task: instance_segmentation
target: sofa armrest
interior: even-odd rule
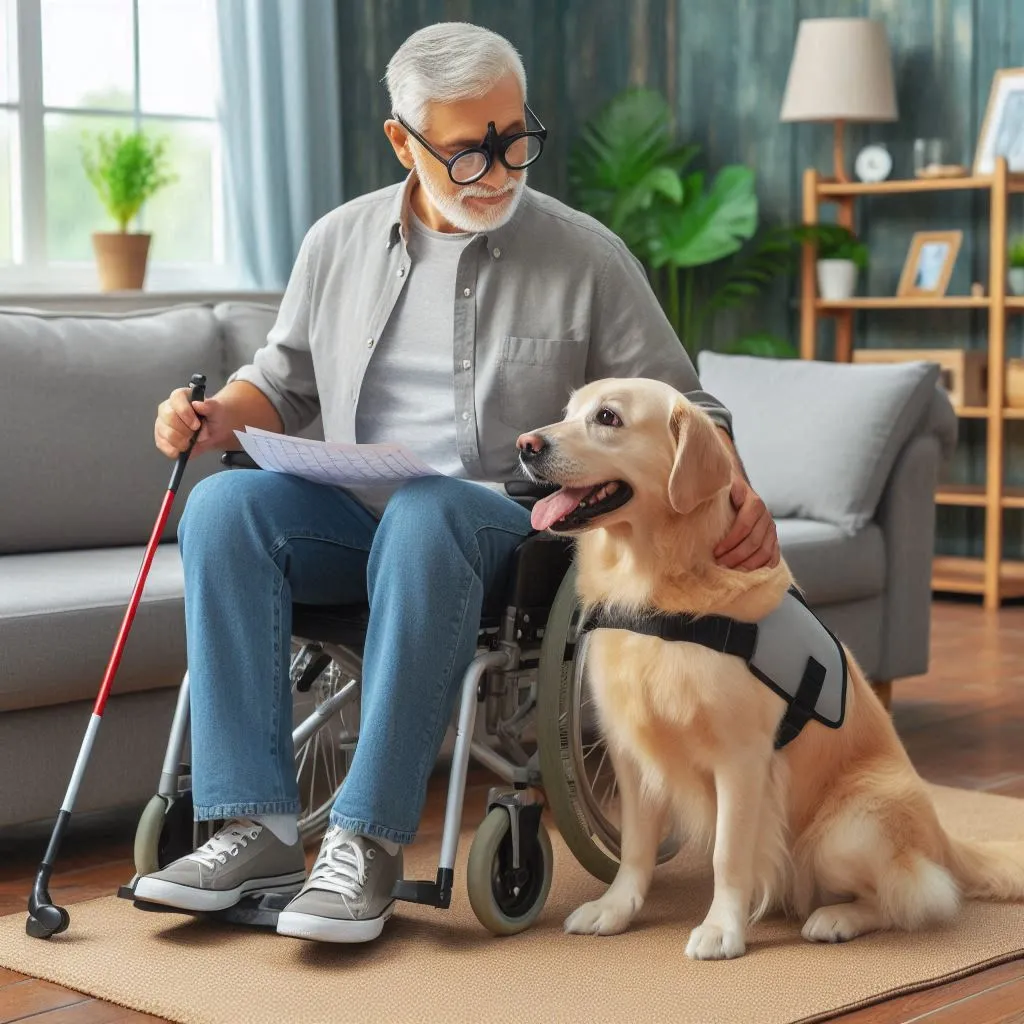
[[[947,395],[938,389],[918,428],[899,454],[880,501],[876,519],[884,535],[886,558],[885,611],[882,623],[881,653],[877,679],[883,681],[925,673],[929,668],[932,566],[934,554],[936,509],[935,494],[943,464],[952,456],[957,436],[957,418]]]

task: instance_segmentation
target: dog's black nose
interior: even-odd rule
[[[544,440],[539,434],[525,433],[518,437],[516,444],[522,459],[529,460],[536,457],[541,454],[545,446]]]

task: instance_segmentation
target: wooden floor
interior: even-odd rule
[[[894,688],[893,719],[922,777],[937,783],[1024,798],[1024,608],[1017,606],[989,614],[973,603],[940,600],[933,607],[932,671],[926,677],[898,682]],[[937,989],[900,998],[837,1018],[843,1024],[1007,1024],[1024,1021],[1024,963],[1022,959]],[[55,902],[65,904],[109,894],[132,875],[131,849],[135,815],[74,823],[50,889]],[[0,969],[0,1024],[32,1018],[33,1024],[135,1024],[156,1019]],[[0,837],[0,914],[22,912],[47,835]],[[444,801],[443,784],[433,784],[421,838],[425,842],[439,840]],[[482,801],[489,779],[482,772],[472,778],[467,797],[469,807]]]

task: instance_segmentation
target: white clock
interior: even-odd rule
[[[855,170],[858,177],[864,182],[880,182],[888,176],[892,168],[892,157],[883,145],[873,144],[864,147],[857,156],[855,163]]]

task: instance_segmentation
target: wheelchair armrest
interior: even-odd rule
[[[533,633],[546,625],[551,606],[566,574],[572,565],[575,541],[570,537],[541,532],[528,535],[517,547],[510,565],[505,590],[505,606],[517,608],[517,628]]]
[[[558,485],[550,484],[540,484],[527,480],[515,480],[505,482],[505,491],[516,503],[529,510],[537,500],[550,494],[558,489]]]
[[[224,452],[220,458],[221,463],[229,469],[260,469],[261,467],[245,452],[241,450],[230,450]]]

